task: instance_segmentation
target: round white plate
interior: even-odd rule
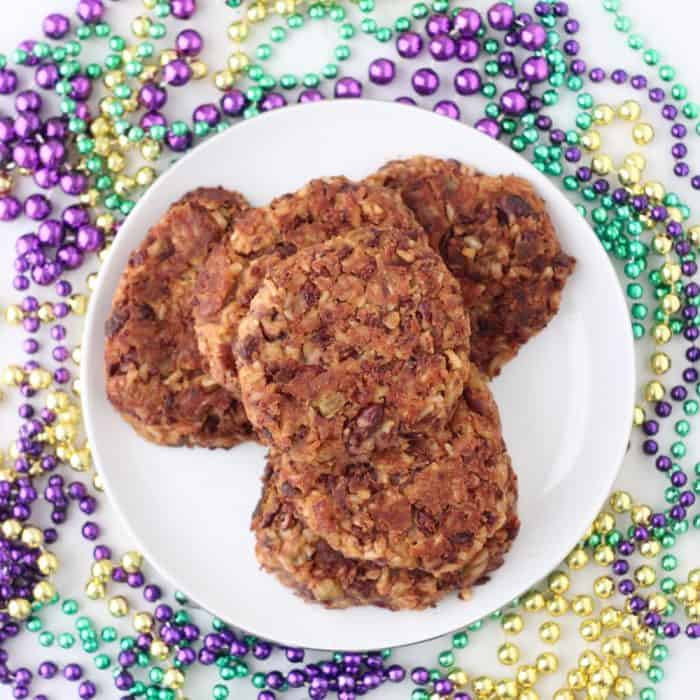
[[[452,631],[507,603],[556,567],[590,524],[608,494],[624,455],[632,422],[634,365],[630,324],[615,272],[591,229],[553,184],[507,147],[462,124],[420,109],[388,102],[335,101],[282,109],[240,124],[204,144],[171,168],[143,197],[122,228],[100,274],[87,317],[82,370],[84,411],[89,441],[108,494],[145,556],[171,583],[214,614],[247,631],[281,643],[321,649],[377,648],[409,644]],[[561,311],[545,331],[530,342],[492,385],[501,410],[506,440],[520,481],[521,532],[503,567],[466,602],[451,596],[433,609],[419,612],[392,612],[370,607],[333,611],[303,601],[257,566],[249,521],[258,497],[265,450],[249,443],[231,451],[159,447],[140,439],[108,404],[103,375],[104,325],[118,280],[129,255],[174,200],[196,185],[223,185],[240,191],[259,206],[315,177],[336,175],[363,178],[388,160],[419,154],[457,158],[491,174],[516,174],[530,179],[547,203],[566,251],[577,258],[577,267],[564,292]],[[604,398],[593,387],[604,387]]]

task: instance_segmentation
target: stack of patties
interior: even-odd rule
[[[501,563],[518,531],[517,482],[502,437],[498,411],[487,383],[530,337],[542,329],[558,310],[561,291],[574,261],[563,253],[543,204],[527,182],[514,177],[485,177],[453,161],[416,158],[388,164],[362,184],[339,177],[312,181],[298,192],[277,198],[265,207],[250,210],[236,194],[207,191],[176,205],[134,254],[118,292],[109,324],[106,356],[109,397],[143,436],[160,443],[229,447],[252,436],[270,447],[261,498],[253,517],[257,556],[263,567],[306,598],[330,607],[372,604],[393,609],[417,609],[432,605],[452,590],[464,595]],[[185,217],[192,228],[190,248],[180,250],[175,234]],[[179,265],[177,273],[147,283],[149,269],[167,268],[172,257]],[[160,339],[160,351],[148,346],[147,337]],[[199,351],[193,349],[193,324]]]

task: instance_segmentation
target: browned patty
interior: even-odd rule
[[[353,183],[342,177],[314,180],[296,192],[279,197],[266,206],[251,210],[237,218],[230,234],[225,237],[210,256],[197,281],[195,292],[195,324],[200,350],[209,359],[212,376],[240,398],[240,389],[232,346],[235,341],[238,326],[269,269],[301,248],[324,241],[336,235],[364,225],[375,225],[402,230],[414,231],[419,228],[412,214],[403,203],[397,193],[373,186]]]
[[[448,421],[463,390],[469,367],[469,324],[462,307],[459,287],[440,258],[428,245],[421,231],[403,232],[374,228],[361,228],[304,249],[270,269],[239,328],[235,354],[246,413],[264,441],[303,460],[346,462],[398,445],[400,438],[439,430]]]
[[[160,222],[151,229],[141,245],[131,254],[128,265],[121,278],[105,328],[106,339],[104,359],[108,397],[114,406],[140,435],[158,444],[216,447],[231,447],[255,436],[239,401],[213,380],[206,370],[206,363],[198,351],[192,316],[193,290],[197,273],[210,252],[226,233],[237,215],[249,208],[242,195],[219,188],[202,188],[186,195],[169,209]]]
[[[373,605],[394,610],[427,608],[433,606],[452,591],[458,591],[461,597],[468,598],[472,585],[479,585],[488,580],[488,574],[502,565],[504,558],[517,534],[520,525],[516,510],[517,496],[517,479],[511,468],[504,496],[507,514],[505,524],[491,536],[471,561],[459,570],[437,576],[418,569],[394,568],[372,561],[346,558],[311,531],[297,515],[293,507],[280,491],[277,477],[269,469],[263,489],[263,493],[253,518],[252,528],[256,536],[256,555],[261,566],[308,601],[322,604],[329,608],[343,608],[362,605]]]
[[[561,291],[575,264],[575,260],[563,252],[544,203],[527,180],[511,176],[487,177],[456,161],[416,156],[407,160],[390,162],[365,181],[397,190],[428,234],[431,244],[441,255],[461,285],[464,301],[472,322],[472,341],[471,360],[489,377],[495,377],[504,365],[517,354],[520,347],[545,327],[559,309]]]
[[[280,489],[310,530],[325,540],[329,546],[348,557],[373,561],[393,567],[419,568],[437,575],[463,569],[507,521],[507,502],[504,497],[511,463],[502,437],[498,410],[485,379],[472,367],[465,390],[448,425],[427,436],[407,438],[396,448],[375,453],[364,459],[344,464],[332,461],[323,463],[296,460],[286,453],[273,451],[269,459],[271,468],[279,474]]]

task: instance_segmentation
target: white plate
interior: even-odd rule
[[[462,124],[417,108],[385,102],[335,101],[282,109],[240,124],[200,146],[168,171],[143,197],[123,227],[100,274],[87,317],[82,372],[87,434],[108,494],[142,551],[167,580],[211,612],[246,631],[278,642],[313,648],[361,649],[370,643],[376,648],[409,644],[453,631],[507,603],[556,567],[590,524],[610,490],[626,448],[631,424],[635,375],[631,333],[625,303],[612,266],[591,229],[553,184],[507,147]],[[457,158],[489,173],[513,173],[530,179],[547,202],[566,251],[578,259],[576,271],[565,289],[560,313],[543,333],[530,342],[493,385],[502,415],[505,437],[520,480],[521,533],[503,567],[465,603],[452,596],[430,611],[392,612],[370,607],[336,611],[305,603],[258,567],[248,523],[259,493],[265,450],[251,443],[230,451],[158,447],[139,438],[107,402],[103,375],[104,325],[116,286],[129,254],[172,201],[194,186],[219,184],[238,190],[259,205],[318,176],[344,175],[360,179],[390,159],[418,154]]]

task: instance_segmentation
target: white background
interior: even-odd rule
[[[623,9],[633,18],[634,28],[662,53],[662,60],[678,68],[678,79],[689,87],[691,99],[700,100],[700,82],[696,73],[697,23],[700,18],[700,7],[690,0],[625,0]],[[571,0],[572,14],[583,23],[580,38],[589,67],[595,64],[644,72],[640,55],[627,50],[622,36],[613,30],[611,16],[603,11],[598,0]],[[25,0],[21,2],[3,2],[0,29],[0,45],[8,54],[23,38],[38,37],[42,17],[53,10],[72,14],[76,0]],[[56,583],[64,596],[81,591],[89,574],[91,545],[79,537],[79,527],[85,518],[74,516],[62,530],[62,539],[54,548],[63,564]],[[285,46],[286,63],[277,62],[274,68],[296,72],[318,68],[329,59],[336,38],[329,25],[324,23],[298,35],[306,40],[291,40]],[[88,677],[98,684],[103,698],[119,697],[107,673],[95,671],[89,658],[75,649],[69,655],[41,648],[28,632],[11,645],[14,666],[22,663],[34,668],[45,658],[75,659],[84,665]],[[671,645],[671,654],[666,666],[666,681],[658,688],[665,698],[693,697],[691,681],[697,675],[698,645],[680,641]],[[224,29],[232,14],[222,0],[201,0],[195,26],[204,34],[207,44],[205,59],[210,65],[221,64],[229,48]],[[637,441],[621,470],[619,485],[658,507],[664,483],[654,471],[649,459],[640,459]],[[496,645],[502,641],[501,632],[493,624],[489,632],[474,634],[469,648],[457,654],[458,664],[472,675],[502,672],[494,662]],[[26,220],[14,226],[3,225],[0,231],[0,258],[4,271],[0,279],[0,307],[18,300],[10,285],[14,237],[31,229]],[[656,164],[648,175],[671,183],[668,129],[645,102],[645,117],[659,126],[660,137],[647,154]],[[395,659],[410,667],[418,663],[434,665],[437,652],[450,646],[447,639],[395,651]],[[104,527],[104,541],[121,553],[130,546],[105,499],[95,517]],[[376,43],[360,38],[351,43],[356,50],[349,72],[359,75],[365,71],[368,58],[382,53],[394,57],[393,46],[381,49]],[[0,339],[0,368],[20,357],[22,333],[3,324]],[[184,109],[169,114],[187,117],[197,102],[216,99],[213,89],[204,84],[176,93]],[[572,624],[564,627],[563,639],[554,650],[560,654],[562,666],[570,669],[582,647]],[[125,20],[141,12],[141,3],[134,0],[108,3],[108,21],[125,32]],[[16,430],[16,395],[10,395],[0,406],[3,445]],[[522,662],[530,662],[544,649],[532,633],[541,621],[527,617],[527,636],[522,636]],[[191,699],[209,697],[209,689],[216,680],[214,671],[197,672],[187,686]],[[688,536],[677,549],[682,561],[679,574],[699,564],[697,537]],[[44,686],[37,684],[33,691],[48,690],[53,698],[77,698],[77,689],[60,680]],[[384,686],[375,693],[378,698],[408,697],[411,686],[406,683],[398,687]],[[388,17],[405,12],[411,3],[400,0],[378,0]],[[230,683],[232,697],[253,698],[256,692],[247,680]],[[108,624],[109,617],[102,603],[86,604],[83,610],[99,623]],[[68,630],[67,618],[57,614],[47,616],[47,627],[56,632]],[[601,91],[593,94],[614,103],[629,97],[629,87],[613,92]],[[405,84],[379,92],[366,91],[366,96],[393,98],[407,91]],[[696,436],[690,436],[691,451],[685,463],[690,470],[698,452]],[[475,104],[464,103],[463,115],[471,123],[477,117]],[[283,666],[281,655],[277,654],[262,665],[266,669]],[[695,170],[700,164],[691,146],[688,161]],[[700,204],[697,195],[688,194],[689,205],[697,211]],[[76,288],[84,287],[85,267],[76,278]],[[584,576],[577,577],[576,592],[585,592]],[[609,149],[618,155],[633,149],[630,141],[628,146]],[[639,372],[646,372],[646,352],[640,355]],[[544,682],[543,698],[557,686]],[[289,691],[286,697],[306,697],[302,691]],[[404,82],[409,73],[405,65],[398,75]],[[6,687],[0,685],[0,698],[10,697]],[[684,365],[680,357],[673,371],[677,375]],[[476,0],[471,4],[483,10],[488,3]],[[78,335],[68,339],[70,347],[79,343]],[[103,44],[94,55],[103,58]],[[697,137],[692,133],[688,140],[693,146]],[[135,594],[129,596],[136,606],[139,599]],[[39,295],[41,301],[52,297]],[[630,138],[619,130],[621,138]],[[688,190],[677,188],[684,195]]]

